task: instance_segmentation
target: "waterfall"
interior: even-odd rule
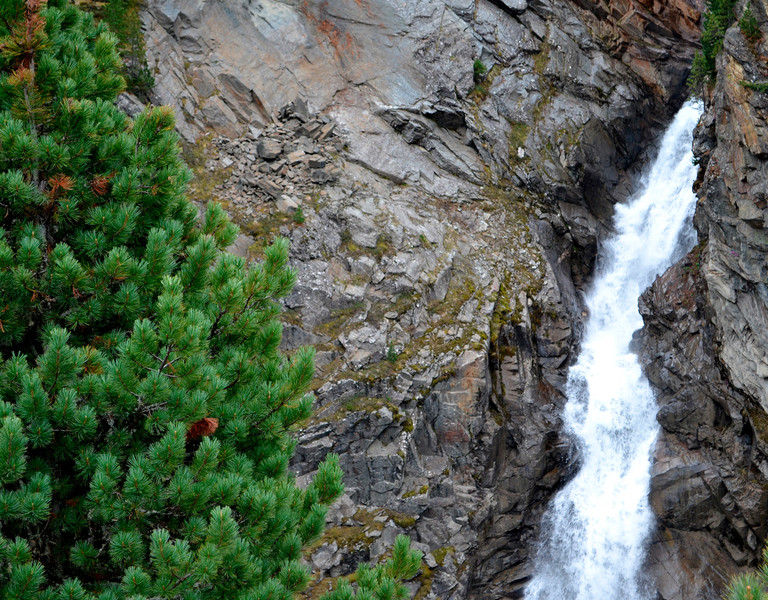
[[[696,199],[691,189],[696,173],[691,149],[693,129],[700,116],[700,107],[689,102],[680,111],[664,135],[658,156],[644,177],[642,187],[627,204],[617,206],[614,221],[616,234],[601,247],[597,275],[587,297],[589,315],[579,357],[569,371],[564,426],[576,441],[582,462],[578,474],[555,496],[542,521],[542,535],[531,581],[526,590],[526,600],[605,600],[609,598],[647,600],[655,595],[642,585],[640,573],[654,520],[648,501],[651,450],[658,434],[655,397],[629,345],[633,332],[643,325],[637,306],[638,297],[658,275],[686,253],[696,241],[691,221]]]

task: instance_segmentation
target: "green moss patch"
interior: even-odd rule
[[[428,485],[424,485],[420,487],[420,488],[408,491],[403,494],[402,498],[405,499],[427,494],[429,489]]]
[[[213,144],[213,133],[209,133],[204,136],[200,136],[195,144],[184,144],[182,151],[183,158],[193,173],[193,178],[189,186],[188,192],[190,197],[204,204],[214,200],[218,200],[218,196],[215,192],[216,188],[226,182],[232,174],[233,168],[229,167],[211,171],[206,168],[206,162],[211,155]]]
[[[445,559],[448,554],[455,554],[455,546],[444,546],[432,551],[432,554],[436,561],[438,565],[442,567],[444,563]]]

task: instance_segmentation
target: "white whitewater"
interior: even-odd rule
[[[526,600],[605,600],[611,598],[646,600],[656,595],[644,587],[640,575],[654,519],[648,502],[651,448],[658,434],[656,402],[650,386],[629,346],[633,332],[643,325],[637,307],[638,297],[655,278],[688,251],[696,241],[691,222],[696,200],[691,188],[697,171],[692,162],[692,133],[701,110],[689,103],[681,109],[664,136],[659,154],[643,181],[643,188],[625,205],[616,206],[615,235],[601,249],[598,273],[587,299],[589,315],[578,361],[570,370],[567,386],[568,399],[564,413],[565,428],[574,436],[580,452],[581,470],[555,497],[542,523],[542,538],[534,566],[533,577],[526,591]]]

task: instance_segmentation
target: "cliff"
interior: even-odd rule
[[[294,470],[301,479],[330,451],[340,452],[348,489],[328,531],[306,557],[327,580],[350,572],[358,561],[381,556],[401,531],[426,552],[426,567],[413,585],[419,598],[519,598],[528,578],[542,510],[579,461],[559,426],[567,368],[577,347],[584,314],[580,295],[592,273],[598,240],[607,233],[614,204],[625,199],[657,136],[686,95],[685,79],[697,42],[703,0],[570,0],[370,0],[237,2],[150,0],[144,17],[150,65],[157,83],[151,101],[174,106],[196,178],[192,193],[200,203],[220,198],[244,230],[234,250],[258,257],[263,242],[278,233],[289,237],[300,281],[286,304],[285,350],[307,343],[318,347],[316,387],[318,413],[299,434]],[[697,528],[698,541],[715,546],[727,537],[736,552],[763,531],[745,519],[746,525]],[[656,502],[675,543],[664,546],[668,555],[689,569],[684,528],[665,514],[668,492]],[[666,593],[663,598],[690,598],[710,576],[703,572],[691,587]],[[678,446],[669,450],[668,479],[679,481],[674,466],[684,453]],[[714,407],[709,439],[717,445],[721,414]],[[721,454],[742,446],[734,433]],[[307,597],[327,589],[327,581],[319,580]],[[135,98],[125,97],[127,111],[139,107]]]
[[[647,325],[639,339],[651,379],[659,390],[659,417],[664,432],[656,448],[651,497],[661,525],[651,556],[654,571],[674,570],[686,574],[675,583],[670,581],[662,597],[698,592],[696,597],[718,598],[720,581],[737,568],[755,564],[766,535],[766,510],[768,506],[766,449],[768,397],[766,393],[766,320],[768,316],[766,276],[766,154],[768,96],[746,87],[743,83],[765,80],[765,40],[748,41],[737,24],[728,29],[718,61],[715,88],[707,90],[705,113],[697,129],[694,148],[700,167],[696,186],[699,200],[695,220],[700,242],[694,252],[655,282],[640,302]],[[752,3],[751,8],[764,32],[766,22],[765,3]],[[740,16],[746,6],[740,3],[735,12]]]

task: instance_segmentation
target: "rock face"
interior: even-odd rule
[[[737,28],[732,28],[726,38],[726,50],[719,62],[718,84],[711,100],[711,108],[700,128],[698,153],[702,161],[703,180],[699,192],[702,203],[697,215],[697,226],[709,249],[705,270],[710,302],[717,316],[721,343],[720,356],[733,381],[768,411],[768,331],[764,328],[768,321],[765,251],[768,247],[765,229],[768,225],[766,206],[768,183],[765,177],[768,172],[768,127],[766,123],[768,104],[765,94],[747,89],[739,83],[764,78],[762,62],[753,54],[762,51],[750,49]]]
[[[669,100],[678,101],[687,96],[688,92],[684,85],[689,67],[690,47],[700,39],[699,19],[706,6],[705,0],[673,0],[666,2],[651,0],[579,0],[578,4],[593,13],[599,20],[604,42],[613,54],[631,67],[656,93]],[[683,40],[683,48],[678,48],[679,42]]]
[[[664,433],[656,449],[651,500],[662,524],[651,555],[652,568],[665,582],[662,598],[684,597],[719,598],[719,582],[739,567],[754,566],[766,535],[768,466],[767,457],[768,362],[766,262],[768,213],[766,207],[768,96],[742,85],[743,81],[765,81],[765,40],[749,43],[735,24],[726,34],[724,48],[717,60],[717,84],[707,92],[705,113],[697,129],[694,148],[700,167],[697,184],[699,200],[695,220],[700,242],[694,253],[659,279],[642,300],[646,326],[640,339],[650,376],[661,392],[659,419]],[[676,556],[677,568],[688,576],[675,582],[666,574],[663,562],[670,553]],[[764,31],[767,18],[763,2],[751,8]],[[684,548],[701,547],[696,556]],[[745,7],[740,4],[735,10],[738,16]]]
[[[316,416],[298,436],[294,473],[308,478],[328,451],[340,453],[348,492],[333,513],[331,527],[307,556],[322,578],[308,594],[318,594],[334,578],[350,573],[358,561],[380,558],[403,531],[426,553],[426,567],[412,585],[419,598],[514,598],[523,596],[542,511],[574,466],[569,443],[559,428],[567,369],[578,342],[583,316],[580,295],[592,272],[598,239],[606,233],[614,203],[624,199],[657,134],[683,99],[684,77],[693,54],[702,1],[586,0],[372,0],[220,2],[149,0],[145,20],[150,63],[157,82],[152,101],[174,106],[196,170],[198,201],[220,197],[244,230],[233,251],[258,255],[260,245],[276,233],[289,237],[299,282],[286,303],[285,350],[310,343],[317,347]],[[711,524],[705,537],[732,535],[725,525]],[[674,488],[659,486],[659,505],[666,508]]]
[[[658,391],[659,411],[657,418],[663,429],[654,451],[650,502],[660,522],[649,555],[649,570],[658,583],[661,598],[720,598],[729,577],[741,567],[752,563],[768,530],[765,517],[768,504],[765,473],[768,464],[754,424],[766,422],[758,406],[731,384],[717,357],[716,329],[707,316],[705,269],[707,250],[702,244],[657,280],[641,299],[640,306],[645,322],[639,354],[651,381]]]

